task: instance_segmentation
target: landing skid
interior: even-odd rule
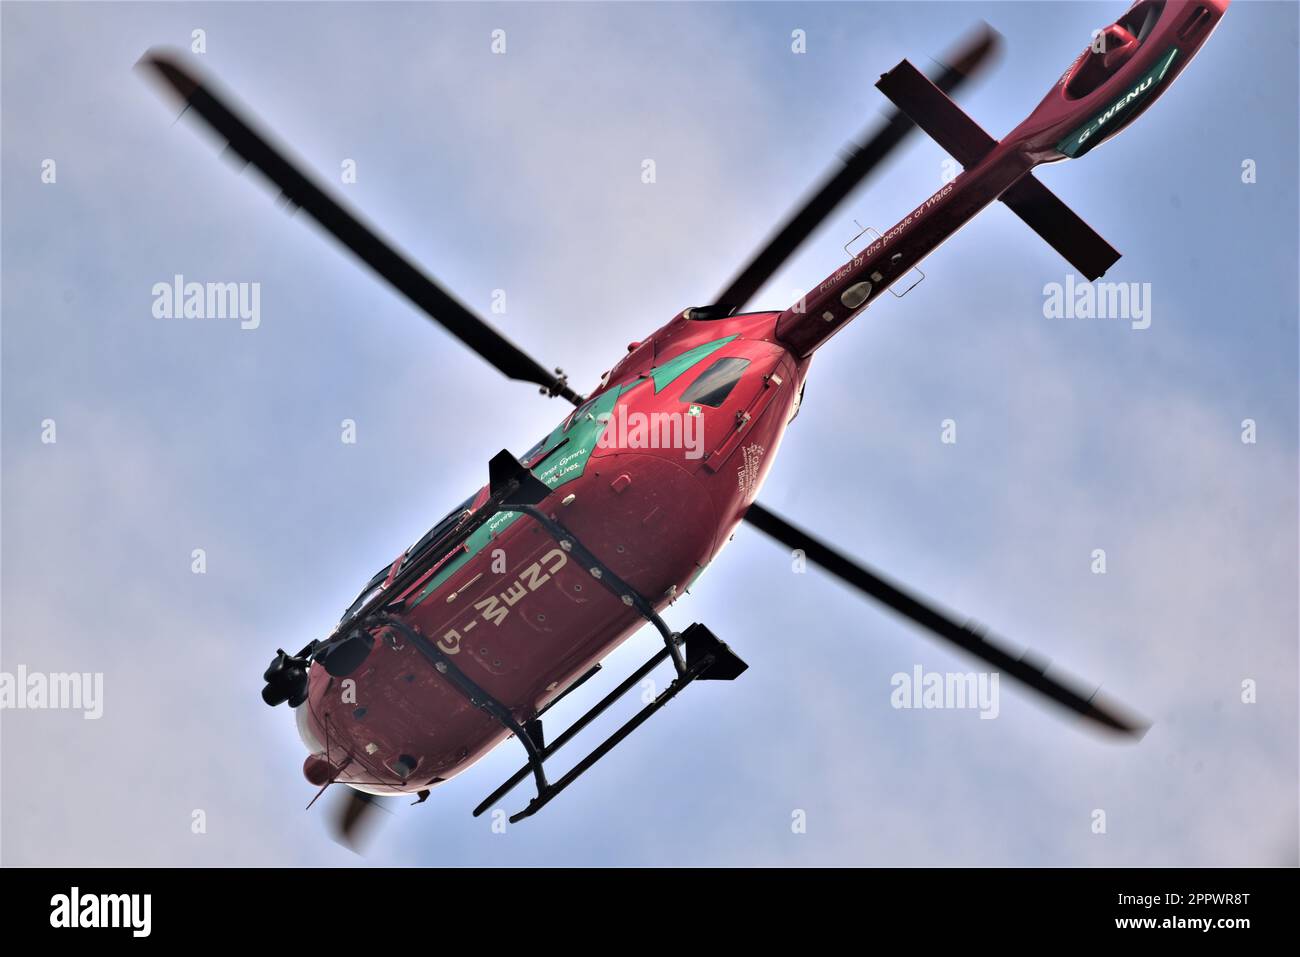
[[[532,741],[523,741],[529,761],[477,806],[472,815],[479,816],[532,773],[538,781],[538,791],[525,808],[510,817],[509,822],[515,823],[536,813],[672,699],[694,680],[733,680],[748,666],[702,624],[692,624],[682,633],[672,635],[673,647],[685,644],[688,663],[667,688],[652,702],[644,707],[554,783],[546,782],[543,763],[670,656],[670,647],[666,645],[547,745],[538,750]]]

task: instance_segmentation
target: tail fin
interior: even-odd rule
[[[877,87],[950,155],[966,168],[976,165],[992,152],[999,143],[909,62],[905,60],[880,78]],[[1098,278],[1120,258],[1121,254],[1031,174],[1026,174],[1000,197],[1001,201],[1090,281]]]
[[[1100,278],[1122,255],[1097,233],[1070,208],[1031,174],[1023,178],[1002,195],[1001,200],[1027,225],[1058,252],[1076,269],[1090,281]]]
[[[945,94],[907,60],[903,61],[882,76],[875,86],[885,95],[922,130],[966,168],[978,163],[997,145],[997,141],[987,133]]]

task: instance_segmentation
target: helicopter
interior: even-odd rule
[[[1080,158],[1124,129],[1161,97],[1206,41],[1226,11],[1228,0],[1138,0],[1116,21],[1097,33],[1024,121],[998,141],[983,130],[949,96],[989,58],[999,39],[987,26],[960,46],[931,77],[904,59],[875,83],[896,109],[883,127],[861,141],[712,301],[683,311],[626,351],[587,395],[514,345],[327,192],[174,52],[150,49],[138,65],[226,142],[226,150],[275,184],[289,208],[302,210],[426,315],[501,372],[575,406],[555,428],[519,458],[504,449],[488,462],[488,481],[370,579],[330,633],[291,653],[280,648],[263,675],[265,704],[289,704],[308,753],[302,773],[319,792],[343,783],[354,797],[335,827],[346,843],[379,795],[414,794],[418,803],[512,736],[520,742],[527,761],[472,811],[480,816],[531,775],[537,792],[510,822],[536,814],[694,681],[735,681],[748,665],[704,623],[672,629],[662,615],[716,557],[744,521],[855,589],[1094,725],[1132,741],[1148,727],[1126,709],[1048,672],[1047,663],[950,614],[798,527],[756,501],[786,430],[798,414],[812,355],[885,292],[908,278],[923,259],[994,202],[1002,202],[1090,282],[1102,276],[1121,254],[1031,174],[1038,165]],[[809,234],[918,126],[964,168],[889,230],[877,235],[798,301],[781,311],[744,312],[747,303]],[[656,653],[557,735],[543,725],[548,710],[600,672],[602,659],[648,623],[663,641]],[[546,773],[550,758],[665,661],[675,674],[667,687],[558,778]]]

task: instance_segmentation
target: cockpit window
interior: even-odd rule
[[[567,433],[574,425],[585,418],[590,412],[596,403],[598,397],[589,400],[573,412],[564,424],[562,432]]]
[[[391,567],[391,563],[379,571],[362,590],[356,599],[343,614],[341,621],[349,619],[355,614],[380,591],[381,587],[387,578]]]
[[[681,402],[695,404],[717,408],[722,405],[750,363],[750,360],[736,357],[725,357],[717,360],[695,379],[693,383],[682,393]]]
[[[407,550],[400,567],[404,568],[424,555],[433,546],[459,524],[465,514],[471,509],[477,495],[476,492],[448,514]],[[376,595],[380,592],[392,568],[391,562],[377,572],[361,591],[357,598],[344,613],[341,620],[346,621],[354,615]]]
[[[547,435],[527,451],[520,458],[520,462],[526,467],[531,467],[532,463],[540,457],[551,437],[550,432]]]
[[[470,510],[478,493],[468,498],[454,509],[431,529],[409,549],[403,564],[406,565],[422,556],[425,551],[439,539],[443,537],[457,525],[465,513]]]

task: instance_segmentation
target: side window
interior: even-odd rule
[[[419,558],[437,541],[458,525],[465,513],[472,508],[474,501],[477,497],[477,493],[468,498],[446,516],[432,528],[408,550],[403,566]]]
[[[681,396],[681,402],[717,408],[722,405],[750,363],[748,359],[732,357],[717,360],[698,376]]]
[[[519,461],[526,467],[531,467],[533,461],[537,459],[545,449],[547,443],[551,437],[551,433],[549,433],[521,456]]]
[[[356,613],[364,604],[376,595],[387,578],[391,567],[391,563],[379,571],[370,582],[363,589],[356,599],[343,614],[342,620],[346,620]]]
[[[574,411],[566,421],[563,426],[562,432],[567,433],[574,425],[585,417],[595,405],[598,397],[593,397]]]

